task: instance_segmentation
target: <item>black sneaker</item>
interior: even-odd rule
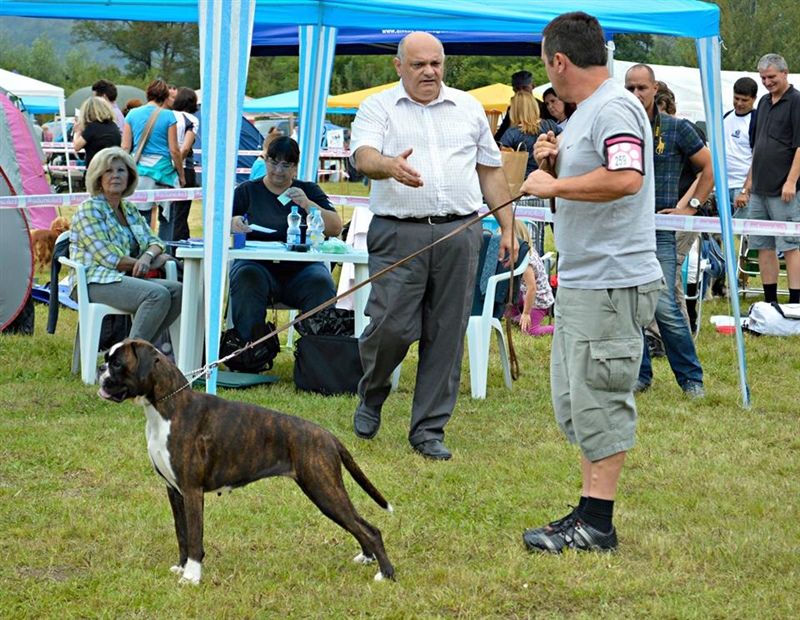
[[[532,529],[525,530],[523,534],[523,540],[527,542],[527,537],[535,537],[543,533],[547,533],[548,534],[564,525],[569,520],[577,517],[578,506],[568,505],[572,509],[567,515],[544,526]]]
[[[604,533],[583,522],[573,512],[573,516],[564,519],[558,527],[551,528],[547,526],[538,530],[527,530],[523,536],[523,540],[528,551],[547,552],[557,554],[567,549],[608,552],[616,550],[618,544],[616,532],[613,526],[610,532]]]

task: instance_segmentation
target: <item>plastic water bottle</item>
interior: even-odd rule
[[[299,214],[297,205],[292,205],[290,214],[287,217],[288,228],[287,231],[287,245],[299,245],[301,242],[301,231],[300,227],[301,221],[301,215]]]
[[[324,240],[324,223],[319,208],[313,206],[308,217],[308,227],[307,232],[312,251],[319,252],[321,244]]]

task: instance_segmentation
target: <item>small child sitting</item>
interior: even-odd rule
[[[515,304],[508,312],[508,316],[515,322],[519,324],[522,331],[533,336],[540,336],[552,334],[555,326],[541,324],[554,302],[554,298],[545,267],[532,242],[527,226],[523,222],[515,221],[515,229],[517,236],[527,243],[530,249],[529,254],[529,265],[522,274],[519,294]]]

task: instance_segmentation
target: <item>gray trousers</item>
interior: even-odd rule
[[[466,328],[470,313],[481,240],[481,226],[477,224],[386,274],[372,283],[366,313],[372,319],[358,341],[364,372],[358,388],[358,393],[365,407],[379,410],[389,393],[391,373],[404,358],[411,343],[419,340],[419,358],[413,402],[409,441],[413,446],[430,439],[443,439],[445,426],[451,416],[458,394]],[[443,224],[401,222],[376,216],[372,219],[367,238],[370,275],[440,238],[464,223],[465,219]]]
[[[88,294],[92,302],[106,304],[134,314],[129,338],[139,338],[152,342],[179,316],[181,310],[182,288],[181,283],[169,280],[157,279],[142,279],[122,275],[122,281],[104,284],[92,283],[88,285]]]

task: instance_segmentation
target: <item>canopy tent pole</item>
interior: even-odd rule
[[[67,169],[68,193],[72,194],[73,190],[71,179],[71,172],[69,168],[70,163],[69,156],[70,149],[67,135],[65,107],[65,98],[62,96],[59,100],[59,109],[61,130],[64,142],[65,165]]]
[[[237,2],[213,2],[198,0],[202,96],[201,114],[204,146],[202,151],[204,226],[204,265],[206,360],[216,360],[219,356],[219,338],[222,319],[222,303],[228,268],[228,244],[239,136],[241,128],[241,107],[244,97],[255,10],[256,0],[241,0]],[[206,392],[215,394],[217,385],[217,373],[215,367],[206,381]]]
[[[299,101],[301,114],[299,131],[300,163],[298,173],[299,179],[316,182],[319,163],[319,155],[336,45],[337,28],[319,25],[309,26],[299,26],[300,55],[299,76]]]
[[[722,109],[720,75],[721,68],[719,36],[700,38],[696,40],[696,47],[699,63],[704,104],[714,171],[717,206],[722,233],[730,300],[735,321],[735,330],[739,377],[743,407],[750,408],[751,404],[749,387],[747,381],[746,361],[743,334],[741,329],[738,283],[736,270],[737,260],[732,229],[732,221],[730,200],[726,169],[726,158]]]

